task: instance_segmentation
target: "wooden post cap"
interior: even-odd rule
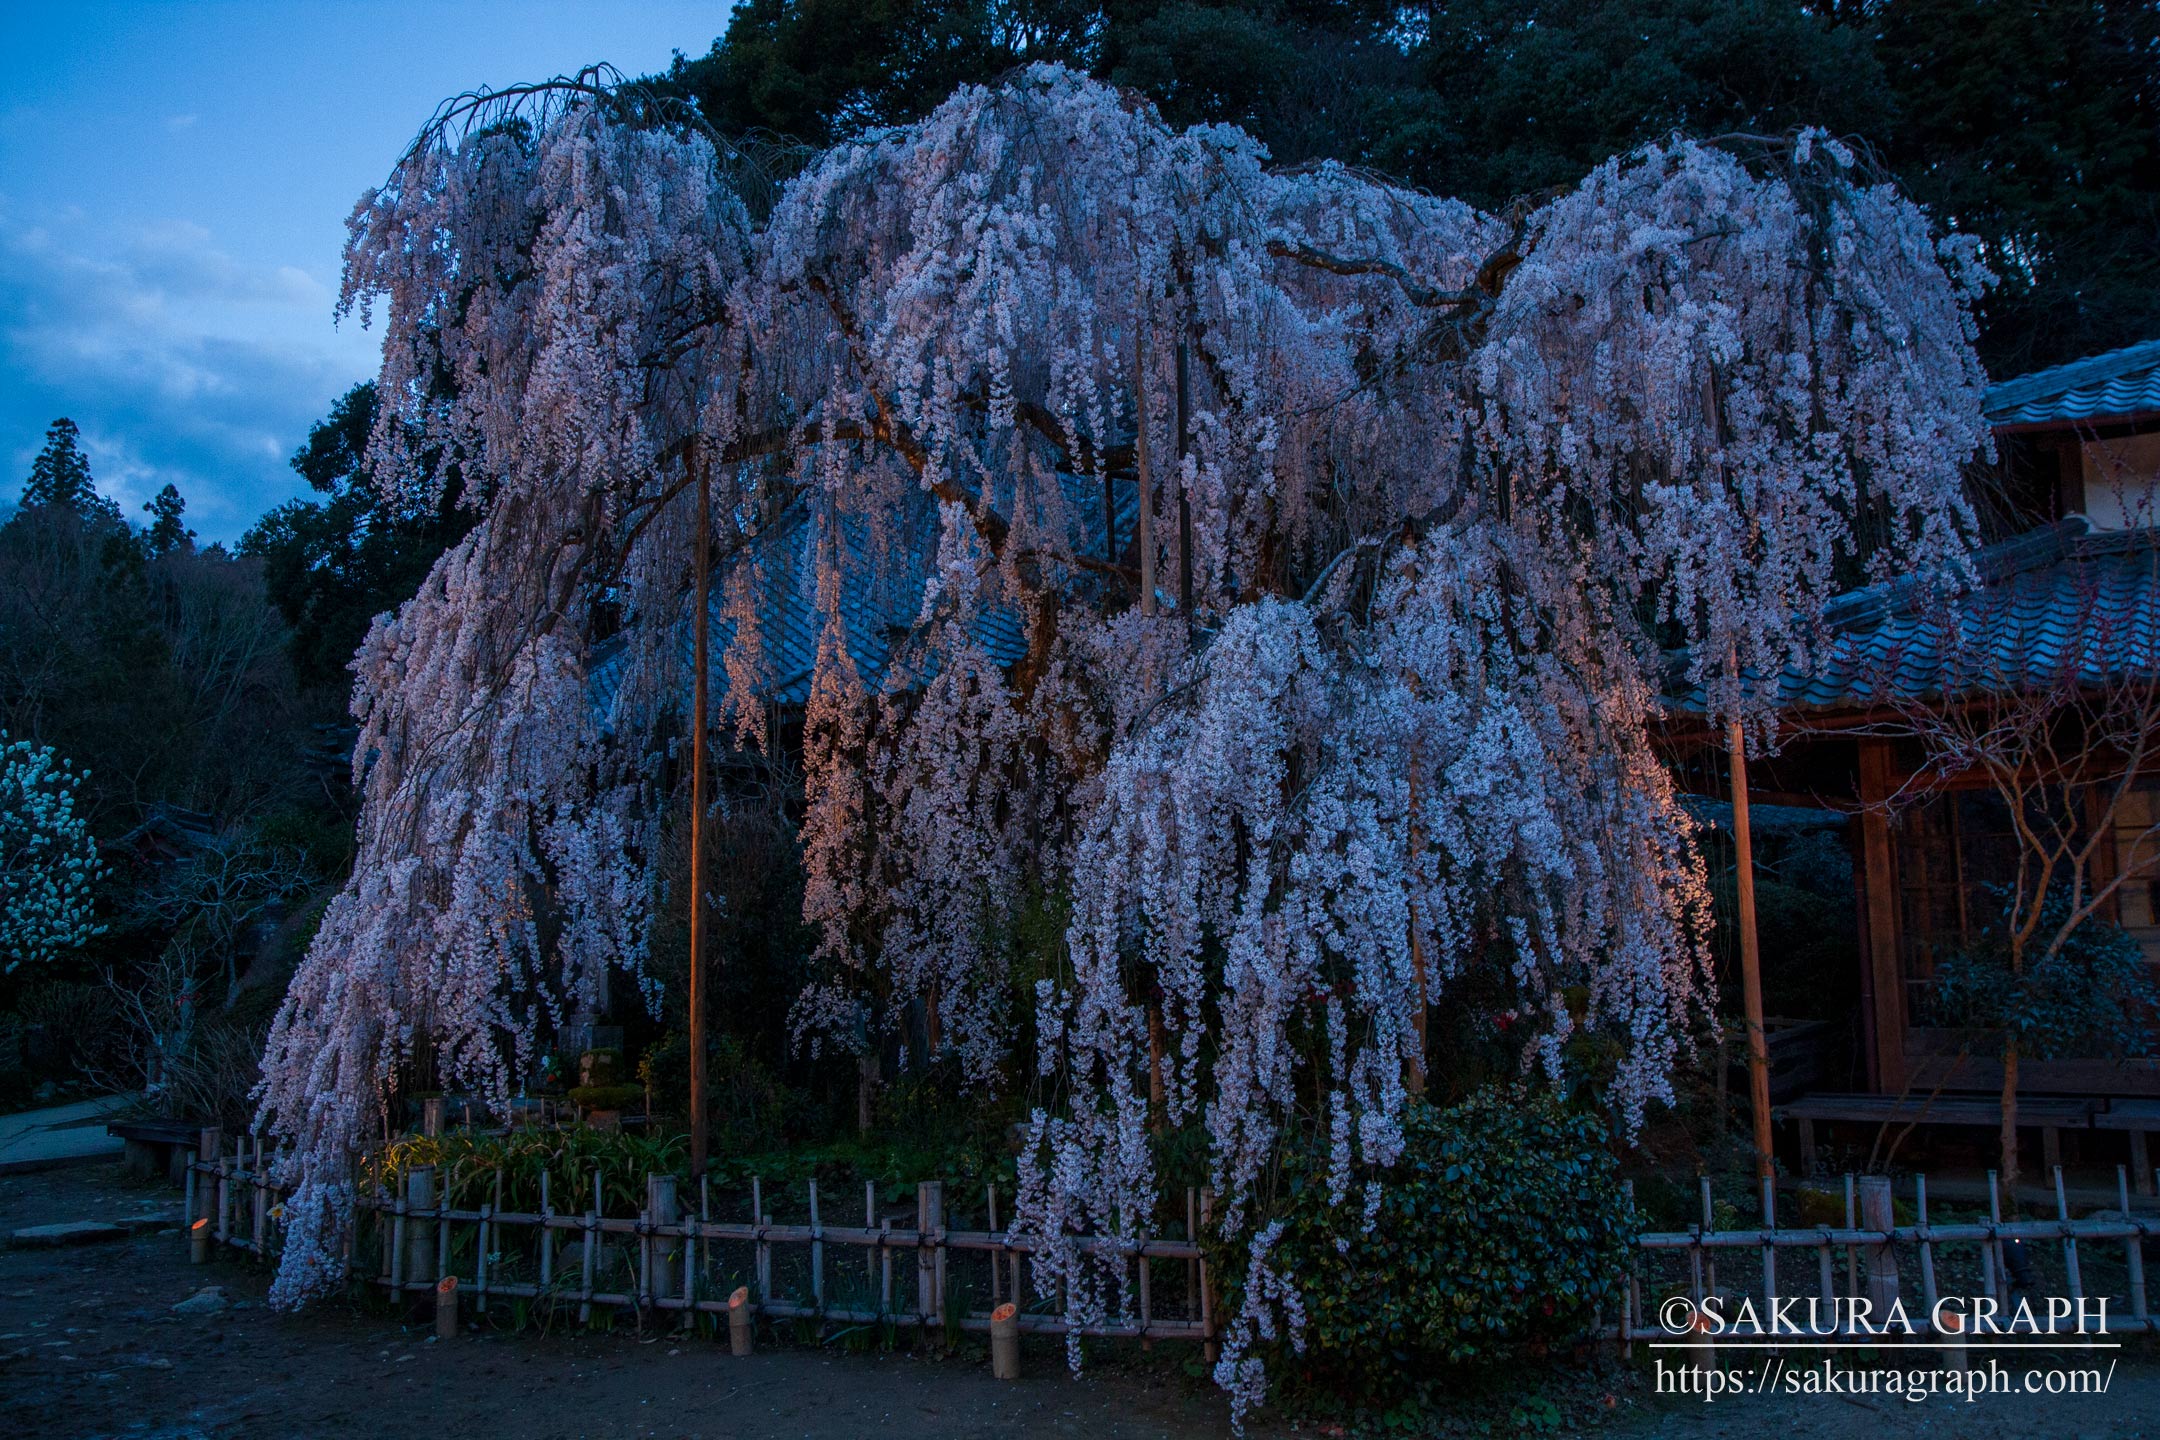
[[[749,1303],[749,1292],[746,1286],[735,1288],[728,1298],[728,1305],[731,1310],[747,1307]]]
[[[1014,1320],[1017,1315],[1017,1306],[1009,1301],[995,1308],[992,1313],[991,1318],[993,1324],[1008,1322]]]

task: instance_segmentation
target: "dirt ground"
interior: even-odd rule
[[[471,1332],[446,1344],[385,1314],[334,1304],[292,1317],[264,1307],[265,1274],[237,1260],[190,1268],[179,1234],[150,1229],[126,1240],[66,1249],[0,1249],[0,1436],[145,1440],[422,1435],[434,1437],[831,1437],[926,1440],[1018,1435],[1132,1440],[1230,1435],[1223,1399],[1168,1358],[1110,1360],[1070,1379],[1054,1344],[1033,1345],[1022,1382],[996,1383],[979,1349],[946,1359],[842,1355],[823,1348],[769,1346],[741,1361],[710,1341],[636,1333],[552,1335]],[[2160,1363],[2146,1346],[2122,1354],[2106,1396],[2070,1399],[1991,1396],[1967,1405],[1937,1397],[1918,1405],[1880,1396],[1731,1397],[1712,1403],[1655,1394],[1647,1365],[1576,1375],[1532,1393],[1490,1384],[1435,1419],[1441,1435],[1557,1433],[1750,1439],[1785,1433],[1864,1440],[1904,1437],[2160,1437]],[[174,1191],[127,1182],[112,1165],[0,1177],[0,1229],[179,1210]],[[232,1307],[211,1315],[177,1316],[169,1308],[210,1284],[224,1285]],[[1254,1425],[1254,1439],[1344,1432],[1310,1420]]]

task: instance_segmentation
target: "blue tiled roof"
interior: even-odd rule
[[[1982,406],[1990,423],[1997,426],[2063,424],[2160,412],[2160,340],[2152,340],[2005,381],[1988,389]]]
[[[1976,583],[1949,595],[1910,579],[1871,587],[1840,598],[1828,611],[1829,640],[1811,672],[1787,674],[1780,683],[1781,706],[1789,710],[1834,711],[1923,702],[1986,690],[2046,687],[2074,678],[2085,685],[2129,674],[2160,674],[2160,532],[2150,529],[2092,532],[2082,518],[2075,517],[1985,550],[1976,557]]]
[[[786,707],[803,705],[808,699],[823,620],[816,603],[816,532],[808,517],[798,512],[758,542],[754,551],[717,570],[711,590],[710,671],[716,688],[726,682],[722,664],[736,629],[725,613],[729,582],[737,568],[755,563],[761,634],[761,695],[770,703]],[[865,688],[873,694],[881,687],[897,650],[916,632],[924,589],[934,562],[935,536],[916,547],[896,546],[879,556],[864,520],[842,520],[839,539],[849,552],[840,611],[850,652]],[[1008,607],[985,607],[970,630],[994,662],[1008,668],[1026,655],[1024,618]],[[1100,495],[1069,479],[1068,505],[1076,553],[1101,555],[1104,548]],[[603,646],[592,665],[591,683],[596,703],[604,713],[619,682],[623,658],[619,646]],[[1137,514],[1130,487],[1120,487],[1117,520],[1120,541],[1130,542]],[[680,640],[684,675],[693,673],[692,638],[686,626]]]

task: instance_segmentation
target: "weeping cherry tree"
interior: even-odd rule
[[[1317,1097],[1337,1202],[1374,1206],[1424,1072],[1423,1028],[1453,986],[1476,971],[1503,977],[1535,1032],[1531,1063],[1557,1073],[1570,1035],[1594,1029],[1618,1042],[1611,1096],[1628,1126],[1669,1093],[1667,1074],[1706,1008],[1708,889],[1671,776],[1652,752],[1660,692],[1676,677],[1763,738],[1775,732],[1743,681],[1807,663],[1823,602],[1853,581],[1919,566],[1956,568],[1969,541],[1960,466],[1986,445],[1968,302],[1985,276],[1828,137],[1708,144],[1677,138],[1606,162],[1569,191],[1490,214],[1334,165],[1272,170],[1260,145],[1231,127],[1168,128],[1145,102],[1047,66],[819,155],[774,195],[730,144],[596,76],[467,100],[441,112],[351,222],[344,305],[387,312],[373,472],[405,498],[428,501],[458,475],[479,520],[356,662],[361,848],[278,1019],[265,1064],[265,1115],[291,1147],[290,1236],[276,1297],[291,1304],[339,1280],[352,1159],[394,1068],[424,1037],[448,1082],[503,1096],[545,1030],[615,967],[639,974],[654,905],[657,826],[687,688],[699,496],[710,494],[722,643],[716,724],[760,740],[760,587],[788,583],[800,544],[823,628],[804,726],[806,913],[824,970],[791,1022],[805,1043],[848,1047],[873,979],[884,995],[919,1002],[973,1084],[995,1084],[1008,1057],[1040,1072],[1015,1231],[1038,1246],[1035,1283],[1063,1284],[1082,1320],[1127,1306],[1122,1267],[1086,1258],[1079,1236],[1146,1231],[1158,1198],[1148,1127],[1155,1112],[1209,1135],[1223,1230],[1251,1251],[1218,1375],[1243,1410],[1264,1382],[1254,1346],[1300,1337],[1296,1279],[1268,1263],[1278,1232],[1254,1203],[1268,1158]],[[1033,996],[1036,1053],[1015,1058],[1005,925],[1031,883],[1071,903],[1063,975]],[[851,654],[845,615],[855,599],[902,594],[916,621],[881,677]]]

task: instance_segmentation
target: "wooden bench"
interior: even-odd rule
[[[2130,1170],[2138,1194],[2150,1196],[2156,1194],[2156,1182],[2148,1140],[2149,1134],[2160,1133],[2160,1099],[2112,1099],[2092,1119],[2096,1129],[2127,1132],[2130,1150]]]
[[[1818,1093],[1772,1110],[1775,1118],[1794,1120],[1798,1126],[1803,1173],[1814,1173],[1816,1159],[1815,1122],[1967,1127],[1999,1130],[2004,1115],[1998,1098],[1969,1094],[1946,1094],[1934,1096]],[[2060,1133],[2063,1128],[2090,1128],[2104,1101],[2057,1097],[2020,1097],[2017,1120],[2020,1127],[2041,1129],[2045,1164],[2050,1171],[2061,1162]]]
[[[124,1162],[129,1172],[146,1176],[162,1172],[172,1184],[184,1184],[186,1163],[196,1156],[203,1127],[200,1122],[180,1120],[128,1120],[111,1122],[106,1127],[108,1134],[122,1139]]]

